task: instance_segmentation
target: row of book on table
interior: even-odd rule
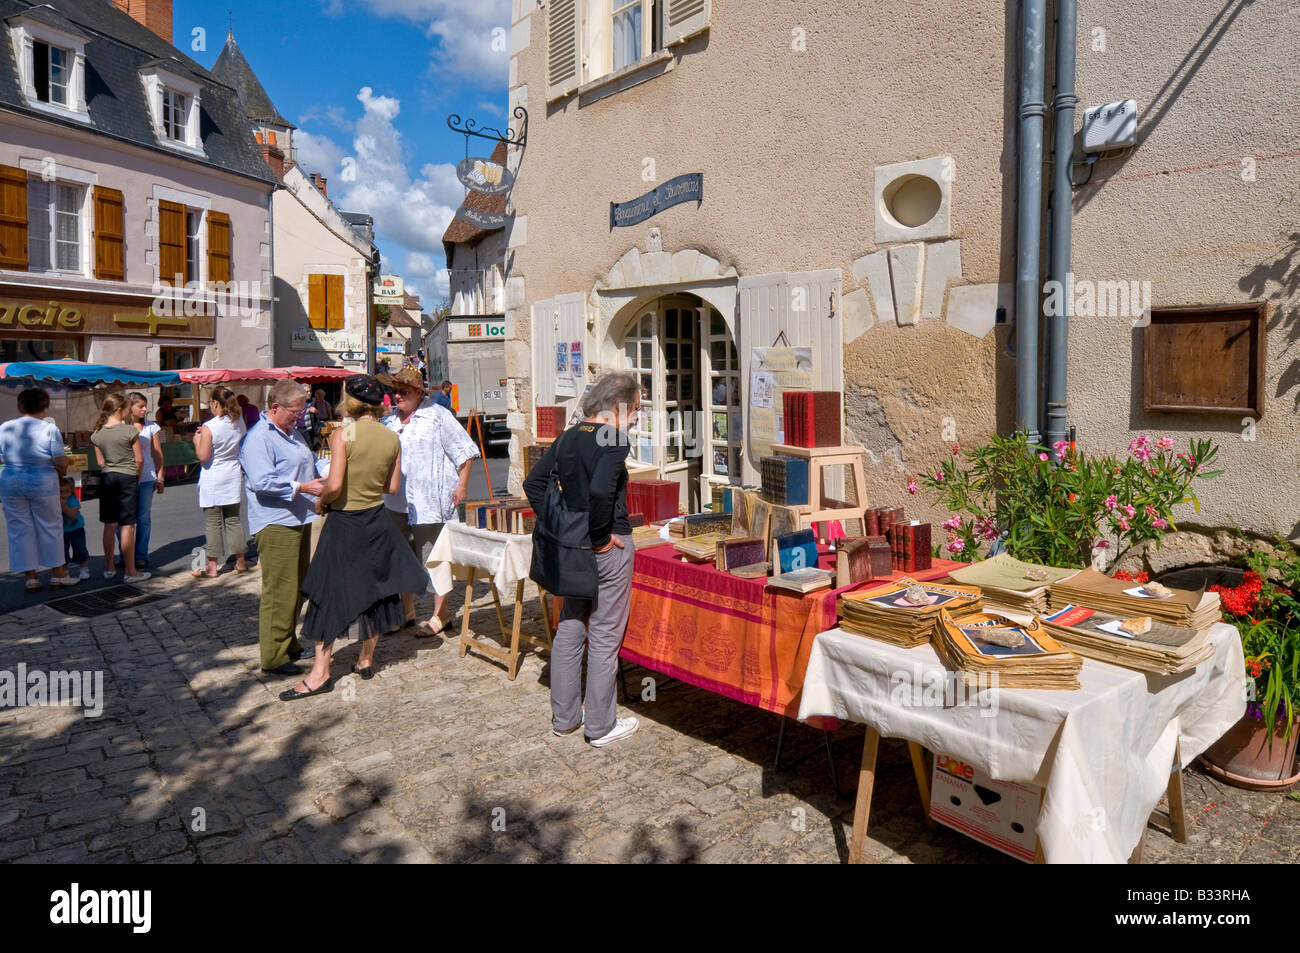
[[[1040,566],[1001,554],[951,572],[946,582],[918,582],[909,577],[843,594],[838,605],[842,629],[908,649],[930,643],[942,661],[968,685],[985,685],[994,674],[1000,687],[1011,688],[1076,689],[1083,657],[1162,676],[1187,672],[1214,655],[1208,632],[1220,615],[1218,594],[1116,580],[1096,571]]]

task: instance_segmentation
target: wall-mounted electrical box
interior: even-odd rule
[[[1137,105],[1135,99],[1127,99],[1085,109],[1082,128],[1082,144],[1084,153],[1098,153],[1135,146],[1137,139]]]

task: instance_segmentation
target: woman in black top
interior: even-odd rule
[[[628,620],[634,551],[626,502],[628,440],[626,432],[640,410],[640,385],[635,375],[618,372],[600,377],[582,403],[586,419],[560,436],[527,477],[523,487],[530,502],[540,513],[553,468],[557,474],[568,509],[587,512],[590,544],[595,554],[599,590],[594,600],[565,597],[552,649],[550,682],[554,733],[562,737],[584,727],[587,740],[598,748],[631,735],[637,728],[636,718],[617,719],[615,689],[618,652]],[[585,645],[587,658],[585,711],[580,675]]]

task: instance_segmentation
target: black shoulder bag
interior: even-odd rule
[[[571,511],[564,498],[558,474],[559,448],[557,444],[555,456],[541,508],[537,512],[532,538],[533,544],[529,576],[543,590],[557,596],[592,600],[597,597],[598,577],[595,555],[590,540],[588,511]]]

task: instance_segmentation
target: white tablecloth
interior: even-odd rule
[[[1191,762],[1244,714],[1245,667],[1238,630],[1220,622],[1210,632],[1216,656],[1181,676],[1155,676],[1085,658],[1077,691],[992,689],[951,707],[917,704],[910,686],[942,677],[945,670],[930,644],[908,650],[837,629],[816,636],[803,687],[799,719],[826,715],[871,725],[884,737],[905,739],[973,764],[994,779],[1046,787],[1038,822],[1038,835],[1047,863],[1125,863],[1136,847],[1149,817],[1167,785],[1176,742],[1184,765]]]
[[[459,521],[445,524],[429,554],[426,564],[434,591],[440,595],[451,592],[453,580],[467,578],[470,568],[477,570],[479,579],[485,572],[491,576],[500,595],[513,601],[516,583],[528,578],[532,548],[532,535],[509,534],[468,527]]]

